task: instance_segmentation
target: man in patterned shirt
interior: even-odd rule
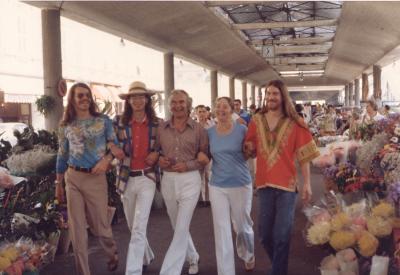
[[[88,224],[93,234],[98,237],[101,245],[109,258],[108,269],[113,272],[118,266],[118,258],[116,245],[114,241],[110,224],[107,215],[107,206],[108,198],[107,189],[106,172],[114,156],[120,159],[124,156],[123,151],[116,146],[116,137],[112,125],[112,121],[106,116],[99,113],[89,86],[83,83],[76,83],[71,87],[68,97],[68,103],[59,130],[59,148],[56,169],[56,197],[60,202],[64,202],[64,189],[61,183],[65,177],[65,186],[69,219],[69,226],[74,252],[77,274],[90,275],[88,259],[88,247],[87,226]]]

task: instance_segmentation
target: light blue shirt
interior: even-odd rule
[[[242,152],[242,146],[247,130],[246,126],[234,122],[232,131],[228,134],[224,135],[217,134],[216,126],[211,127],[208,131],[210,150],[213,162],[212,163],[212,173],[210,183],[211,185],[219,187],[240,187],[251,183],[252,181],[247,163]]]
[[[106,154],[106,146],[109,141],[116,143],[116,136],[113,129],[112,122],[106,115],[100,115],[100,116],[87,119],[77,119],[66,126],[59,129],[59,149],[57,157],[56,173],[63,173],[67,170],[68,164],[71,165],[84,168],[91,168]]]

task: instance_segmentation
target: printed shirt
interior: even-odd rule
[[[130,168],[134,170],[141,170],[147,168],[148,165],[144,162],[148,154],[149,140],[149,124],[146,116],[143,121],[139,122],[132,120],[131,124],[132,142],[132,150],[131,157],[132,155],[131,161]]]
[[[106,154],[107,143],[111,141],[117,144],[116,136],[112,125],[112,121],[105,115],[100,115],[100,116],[87,119],[76,119],[71,123],[59,129],[59,152],[58,150],[56,169],[57,173],[64,173],[69,165],[86,168],[93,168],[99,160]]]
[[[202,169],[203,167],[197,160],[197,155],[200,151],[208,155],[208,136],[206,130],[201,125],[190,118],[188,118],[185,129],[181,132],[174,128],[171,119],[161,124],[158,131],[157,142],[160,146],[161,155],[162,155],[176,162],[185,162],[189,171]],[[168,171],[168,168],[163,170]]]
[[[256,178],[256,188],[271,187],[293,192],[296,191],[297,181],[297,174],[295,164],[296,159],[301,164],[308,162],[319,155],[316,145],[309,130],[300,126],[296,122],[289,118],[281,118],[273,132],[269,130],[268,124],[264,114],[256,114],[250,123],[246,138],[246,141],[251,141],[255,146],[257,153]]]

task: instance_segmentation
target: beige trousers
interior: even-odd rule
[[[89,173],[78,172],[69,168],[65,175],[69,225],[74,252],[77,274],[82,275],[90,275],[88,259],[88,246],[87,225],[89,225],[92,233],[99,238],[99,242],[110,259],[117,251],[116,245],[112,234],[112,230],[107,215],[108,200],[107,185],[105,174],[97,175],[93,175]]]

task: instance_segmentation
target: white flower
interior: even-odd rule
[[[400,125],[397,124],[394,130],[394,134],[397,136],[400,136]]]
[[[389,140],[393,143],[398,143],[399,139],[398,137],[393,137]]]

